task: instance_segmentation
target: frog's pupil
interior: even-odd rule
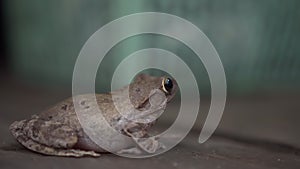
[[[164,86],[166,89],[166,90],[170,91],[173,87],[173,83],[171,79],[170,78],[166,78],[164,85]]]

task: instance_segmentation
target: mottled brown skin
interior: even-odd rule
[[[78,120],[74,107],[73,99],[69,98],[57,104],[49,109],[31,117],[30,119],[26,120],[17,121],[10,125],[10,131],[17,141],[30,150],[47,155],[68,156],[80,157],[83,156],[99,156],[101,152],[105,152],[106,151],[97,145],[87,136]],[[165,91],[162,81],[166,78],[164,77],[155,77],[143,74],[139,74],[130,85],[113,92],[105,94],[96,94],[97,102],[107,122],[119,132],[130,137],[144,138],[147,134],[148,128],[152,126],[155,121],[146,124],[133,122],[129,120],[125,120],[115,107],[112,100],[112,94],[116,95],[125,111],[128,103],[123,99],[124,91],[129,88],[130,101],[136,110],[140,110],[142,114],[145,111],[152,112],[149,109],[149,94],[153,91],[164,92],[168,103],[173,98],[177,90],[177,85],[176,81],[172,79],[173,83],[173,88],[169,91]],[[135,138],[133,139],[139,148],[147,152],[153,152],[160,148],[158,144],[153,140],[139,141],[141,140]],[[75,97],[80,97],[78,104],[84,107],[84,109],[94,110],[96,108],[89,104],[91,101],[93,95],[89,94],[87,94]],[[147,115],[143,118],[147,119]],[[129,144],[127,148],[131,148]],[[124,151],[123,149],[118,151]]]

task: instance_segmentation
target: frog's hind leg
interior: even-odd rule
[[[35,152],[36,152],[47,155],[64,156],[76,157],[89,156],[97,157],[101,155],[92,151],[87,151],[72,149],[65,149],[53,148],[39,143],[33,140],[26,135],[26,132],[22,131],[27,124],[27,120],[21,120],[23,121],[18,121],[13,123],[10,127],[10,130],[13,135],[17,140],[20,143],[27,148]]]

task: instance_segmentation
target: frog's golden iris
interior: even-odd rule
[[[162,82],[162,86],[165,93],[166,92],[168,95],[170,93],[173,87],[173,83],[171,79],[169,78],[164,78]]]

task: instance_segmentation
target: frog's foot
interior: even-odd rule
[[[160,149],[165,149],[165,146],[161,143],[159,141],[158,142],[156,137],[152,137],[148,138],[133,138],[133,139],[137,144],[140,148],[148,153],[154,153]]]
[[[58,152],[58,154],[54,154],[54,155],[63,156],[78,157],[89,156],[95,157],[99,157],[101,155],[93,151],[87,151],[81,150],[71,149],[69,150],[57,150]]]
[[[117,154],[132,154],[139,155],[143,153],[143,152],[140,148],[136,147],[131,148],[125,149],[124,149],[117,152]]]
[[[130,149],[124,149],[117,152],[117,153],[124,154],[133,154],[138,155],[143,153],[144,152],[150,153],[154,153],[161,149],[165,149],[166,148],[163,144],[158,141],[157,142],[157,137],[142,138],[138,138],[132,137],[132,138],[138,146],[139,147],[128,148]]]
[[[158,141],[158,137],[149,137],[149,135],[143,130],[133,132],[129,131],[133,129],[136,127],[138,127],[138,124],[134,123],[129,123],[128,126],[125,127],[124,132],[133,139],[135,143],[139,146],[139,148],[148,153],[154,153],[158,150],[161,149],[165,149],[165,146],[161,143]]]

